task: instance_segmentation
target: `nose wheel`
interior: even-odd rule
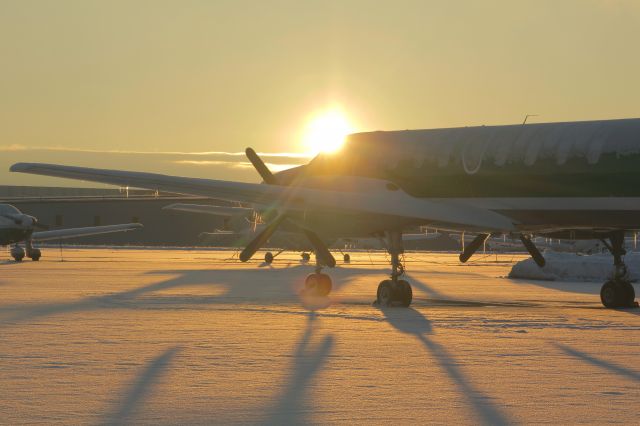
[[[412,301],[412,289],[410,284],[405,280],[399,280],[395,282],[391,280],[385,280],[379,283],[377,294],[377,304],[382,307],[398,306],[403,307],[409,307]]]
[[[408,281],[399,278],[404,274],[404,267],[399,257],[403,253],[402,236],[400,232],[389,232],[388,237],[389,242],[388,249],[391,256],[392,273],[390,279],[384,280],[379,284],[377,292],[376,304],[381,307],[388,307],[392,306],[409,307],[412,301],[412,288]]]

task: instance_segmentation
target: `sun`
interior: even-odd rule
[[[313,117],[306,126],[303,136],[303,142],[306,148],[311,154],[315,155],[319,153],[332,153],[338,151],[342,146],[345,140],[346,136],[354,131],[353,125],[349,121],[347,117],[342,110],[335,108],[318,114]]]

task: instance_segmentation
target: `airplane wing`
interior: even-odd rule
[[[509,218],[489,210],[474,207],[459,201],[431,201],[427,199],[414,197],[385,181],[368,180],[373,184],[359,190],[348,191],[316,189],[298,186],[283,186],[224,181],[220,180],[180,177],[150,173],[99,169],[38,163],[17,163],[11,167],[10,171],[97,182],[127,187],[133,187],[191,195],[203,196],[221,200],[246,202],[262,205],[274,205],[287,210],[307,211],[320,209],[328,212],[390,216],[436,223],[440,229],[475,230],[489,232],[504,232],[517,231],[514,222]]]
[[[252,212],[253,210],[249,208],[224,206],[203,205],[193,204],[177,203],[165,206],[164,205],[163,210],[173,210],[207,214],[219,216],[230,217],[239,214]]]
[[[57,230],[34,232],[31,239],[39,241],[54,240],[87,236],[101,234],[119,232],[124,232],[133,230],[143,228],[143,225],[139,223],[131,223],[127,224],[123,224],[87,227],[63,229]]]

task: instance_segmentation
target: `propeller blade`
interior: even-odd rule
[[[479,234],[470,244],[466,246],[465,250],[460,254],[459,258],[462,263],[464,263],[469,260],[469,259],[485,242],[489,238],[490,234]]]
[[[244,262],[248,261],[269,239],[277,229],[285,218],[286,218],[286,214],[281,214],[273,221],[266,226],[245,248],[240,254],[240,260]]]
[[[278,181],[276,177],[270,171],[262,160],[253,149],[249,147],[245,151],[246,156],[260,175],[265,183],[274,185],[278,185]]]
[[[520,239],[529,253],[532,257],[536,264],[541,268],[545,266],[546,262],[545,258],[540,252],[535,245],[528,236],[520,234]]]
[[[304,233],[309,240],[313,246],[315,251],[316,256],[321,263],[332,268],[336,266],[336,260],[330,252],[325,244],[315,232],[306,229],[302,229]]]

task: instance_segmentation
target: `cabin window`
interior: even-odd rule
[[[102,222],[101,224],[101,216],[94,216],[94,226],[101,226]]]
[[[56,214],[55,219],[55,226],[63,226],[63,215],[59,214]]]

